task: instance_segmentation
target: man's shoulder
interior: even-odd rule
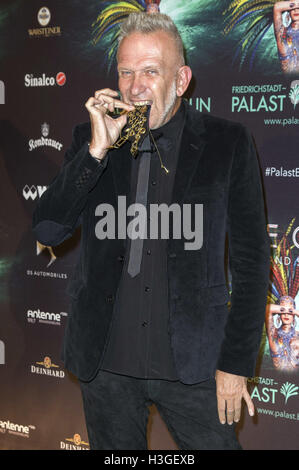
[[[199,111],[195,110],[190,107],[189,114],[191,117],[192,122],[195,129],[200,126],[206,131],[208,135],[217,137],[217,135],[222,134],[232,135],[236,136],[245,131],[246,127],[242,123],[208,113],[202,113]]]
[[[203,117],[204,122],[207,129],[218,131],[236,130],[239,131],[245,127],[244,125],[239,122],[220,117],[212,114],[204,114]]]

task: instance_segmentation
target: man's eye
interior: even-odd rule
[[[129,71],[121,71],[120,74],[122,77],[129,77],[131,74],[131,72]]]
[[[145,72],[149,75],[153,75],[157,74],[157,70],[151,69],[149,69]]]

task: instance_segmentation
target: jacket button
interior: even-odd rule
[[[113,295],[108,295],[106,298],[106,302],[111,303],[113,300]]]
[[[122,255],[118,256],[117,259],[118,261],[123,262],[124,260],[124,256]]]
[[[169,257],[172,258],[176,258],[177,254],[176,256],[176,253],[169,253]]]

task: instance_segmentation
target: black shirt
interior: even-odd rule
[[[115,300],[111,332],[101,368],[112,372],[140,378],[178,380],[170,344],[167,263],[166,247],[167,239],[160,239],[160,224],[158,239],[144,238],[142,259],[140,272],[133,279],[127,272],[130,247],[130,239],[127,243],[123,269]],[[147,201],[148,236],[149,238],[149,205],[165,203],[170,205],[183,127],[185,120],[185,109],[182,102],[180,107],[174,116],[163,126],[158,129],[151,131],[156,142],[163,163],[169,171],[168,175],[161,167],[160,160],[156,151],[151,154],[150,170]],[[132,158],[130,205],[135,201],[139,162],[138,155],[136,159]]]

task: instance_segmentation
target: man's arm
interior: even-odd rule
[[[241,129],[236,147],[231,170],[229,194],[227,227],[228,231],[230,269],[232,277],[232,287],[231,306],[225,330],[225,334],[218,362],[216,377],[220,420],[223,421],[223,408],[230,412],[229,420],[233,419],[237,420],[240,406],[241,399],[245,398],[250,414],[253,410],[253,406],[247,391],[246,378],[254,375],[255,365],[260,345],[262,329],[264,325],[270,264],[270,240],[267,234],[263,195],[260,174],[256,152],[252,139],[246,128],[240,125]],[[236,416],[232,410],[236,410]]]
[[[72,144],[65,155],[62,167],[57,175],[43,194],[38,203],[33,215],[33,230],[38,241],[47,246],[55,246],[61,243],[70,237],[80,222],[80,216],[87,201],[89,193],[94,187],[107,165],[108,154],[103,160],[98,160],[92,157],[89,151],[88,143],[82,139],[81,125],[74,128]]]
[[[88,199],[89,192],[93,189],[107,164],[108,150],[115,142],[127,121],[127,115],[123,114],[114,119],[108,115],[108,111],[114,113],[116,107],[129,112],[135,108],[117,99],[118,92],[107,88],[95,92],[94,97],[90,97],[85,104],[90,117],[91,140],[89,144],[86,140],[87,133],[85,128],[85,140],[82,136],[83,130],[82,126],[77,126],[74,131],[71,148],[66,153],[63,165],[58,175],[43,194],[33,215],[33,229],[38,240],[45,245],[55,246],[70,237],[80,222],[80,216]]]

